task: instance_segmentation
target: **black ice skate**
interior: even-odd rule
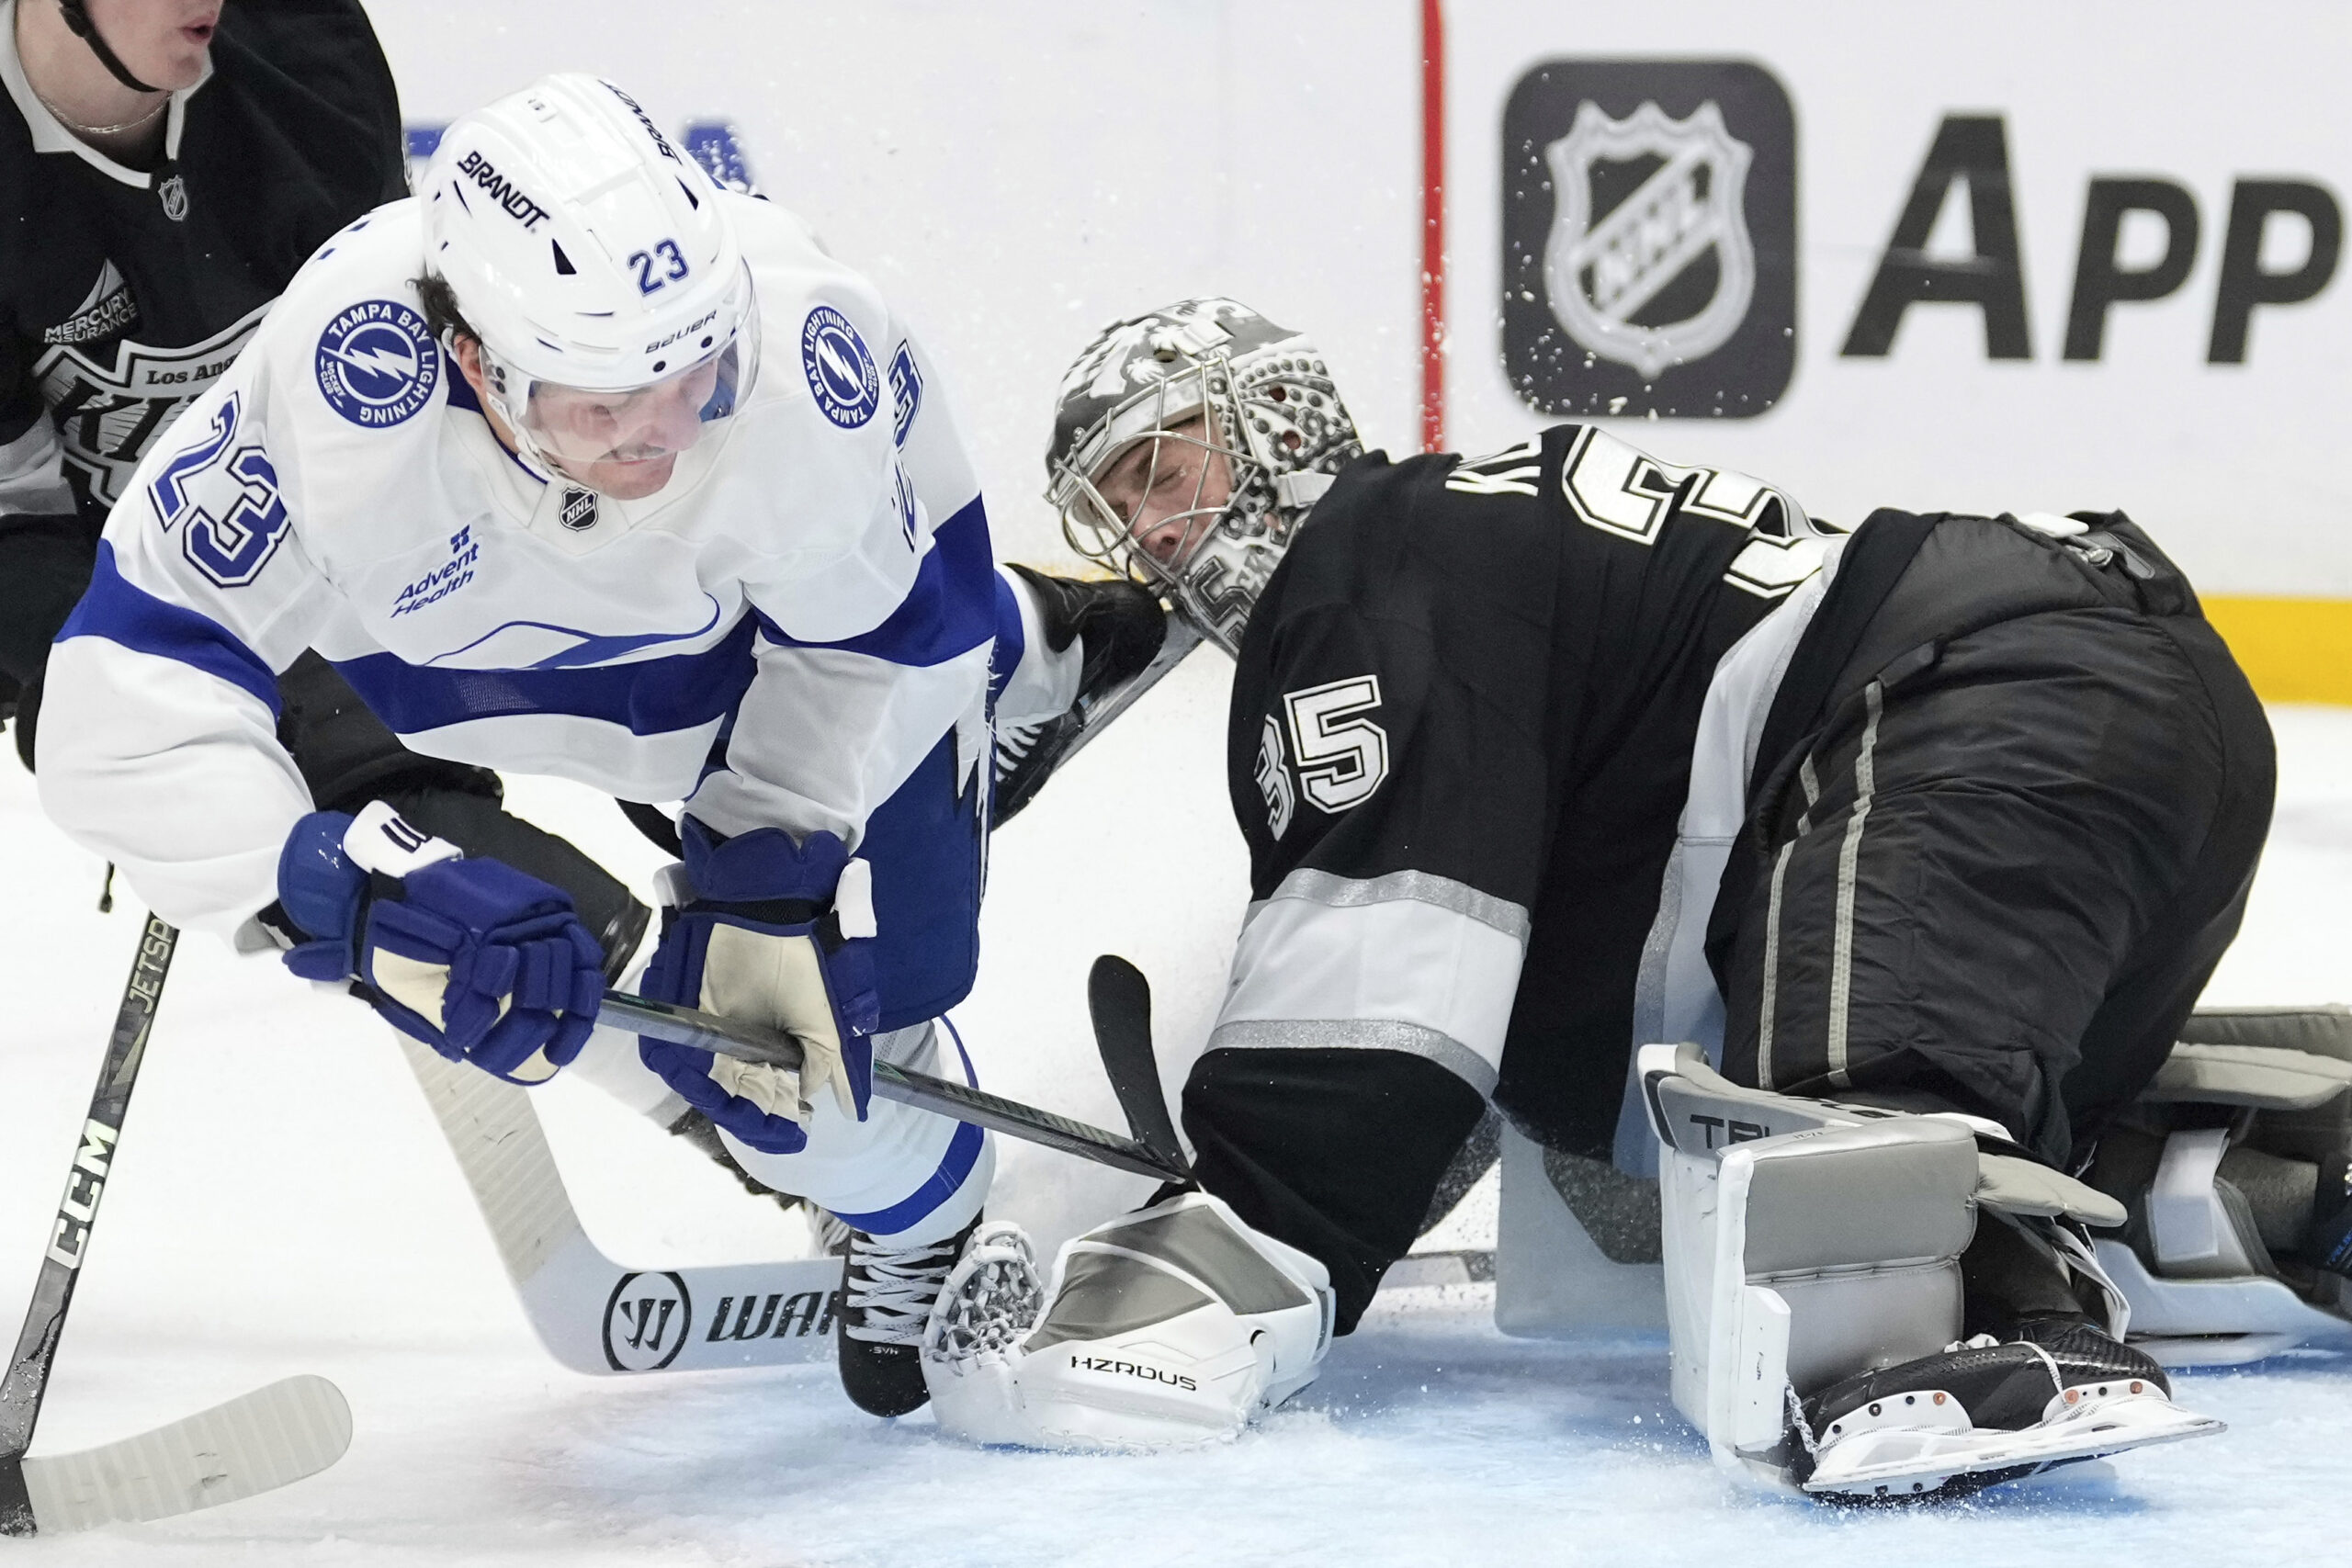
[[[2035,1318],[2019,1324],[2018,1338],[1999,1344],[1984,1335],[1928,1357],[1846,1379],[1809,1399],[1792,1420],[1796,1476],[1806,1491],[1830,1502],[1881,1503],[1939,1500],[1960,1496],[2060,1465],[2148,1445],[2220,1432],[2222,1423],[2182,1410],[2171,1402],[2169,1382],[2154,1359],[2079,1318]]]
[[[897,1416],[919,1409],[928,1399],[920,1354],[924,1329],[944,1281],[981,1220],[978,1216],[954,1236],[929,1246],[896,1249],[861,1232],[841,1228],[845,1262],[842,1305],[836,1318],[839,1364],[843,1390],[857,1407],[877,1416]]]
[[[805,1199],[770,1188],[755,1179],[738,1165],[722,1142],[718,1128],[700,1111],[690,1108],[668,1127],[667,1132],[695,1147],[735,1179],[750,1196],[772,1199],[786,1214],[801,1211]],[[810,1211],[811,1223],[825,1224],[815,1217],[818,1212]]]
[[[1067,712],[1037,724],[1002,727],[997,733],[993,825],[1001,825],[1023,807],[1057,767],[1193,649],[1200,639],[1188,626],[1173,624],[1152,592],[1125,580],[1084,581],[1049,576],[1020,565],[1012,565],[1034,594],[1049,648],[1066,650],[1074,636],[1082,642],[1082,668],[1078,696]]]

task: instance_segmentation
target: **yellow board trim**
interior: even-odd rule
[[[2352,704],[2352,600],[2276,597],[2215,597],[2201,598],[2207,617],[2226,642],[2259,696],[2267,701]]]

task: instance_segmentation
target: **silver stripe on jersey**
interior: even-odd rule
[[[1268,903],[1283,899],[1301,899],[1335,908],[1351,908],[1403,900],[1429,905],[1467,917],[1524,943],[1532,923],[1525,908],[1480,891],[1456,880],[1417,870],[1399,871],[1372,879],[1351,879],[1311,868],[1300,868],[1286,875],[1269,898],[1251,907],[1253,916]]]
[[[1771,880],[1763,962],[1758,1065],[1758,1088],[1774,1089],[1772,1060],[1777,1003],[1779,958],[1785,874],[1797,841],[1811,830],[1810,809],[1819,802],[1821,792],[1813,757],[1809,753],[1800,763],[1799,777],[1808,807],[1797,820],[1795,837],[1782,846],[1775,861]]]
[[[1448,1070],[1485,1097],[1492,1095],[1498,1071],[1469,1047],[1442,1032],[1418,1025],[1385,1020],[1340,1019],[1333,1020],[1246,1021],[1219,1024],[1211,1034],[1207,1049],[1378,1049],[1419,1055]]]
[[[1782,845],[1775,860],[1770,879],[1763,957],[1758,1055],[1758,1086],[1762,1089],[1774,1089],[1773,1057],[1778,995],[1778,980],[1785,875],[1797,841],[1793,839]]]
[[[1853,922],[1859,853],[1874,792],[1873,757],[1883,704],[1883,686],[1873,680],[1864,691],[1868,716],[1856,762],[1857,796],[1839,858],[1827,1039],[1827,1064],[1831,1086],[1839,1089],[1852,1087],[1848,1069],[1849,1011],[1852,964]]]
[[[1528,918],[1525,908],[1435,874],[1409,871],[1361,880],[1304,868],[1284,878],[1272,897],[1252,906],[1239,936],[1229,987],[1211,1043],[1264,1047],[1360,1047],[1404,1051],[1435,1061],[1486,1095],[1495,1082],[1524,955]]]

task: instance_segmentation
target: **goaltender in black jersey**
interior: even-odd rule
[[[2121,1222],[2122,1206],[2073,1179],[2103,1127],[2153,1077],[2237,924],[2271,807],[2273,748],[2260,707],[2171,562],[2121,513],[1985,517],[1879,511],[1849,533],[1816,525],[1788,495],[1737,472],[1663,462],[1596,426],[1565,424],[1486,457],[1366,456],[1315,344],[1233,301],[1208,298],[1114,323],[1065,379],[1047,466],[1071,542],[1161,593],[1178,619],[1236,656],[1227,761],[1233,807],[1250,851],[1252,895],[1219,1017],[1182,1094],[1197,1181],[1070,1243],[1046,1286],[1013,1235],[981,1235],[933,1323],[933,1399],[943,1425],[987,1439],[1142,1447],[1228,1430],[1307,1383],[1331,1336],[1352,1328],[1490,1101],[1523,1133],[1565,1154],[1660,1171],[1677,1398],[1727,1468],[1822,1493],[1943,1495],[2058,1462],[2216,1429],[2172,1403],[2161,1371],[2120,1338],[2124,1314],[2084,1227]],[[1738,1224],[1747,1271],[1718,1244]],[[1148,1386],[1096,1369],[1148,1366]]]

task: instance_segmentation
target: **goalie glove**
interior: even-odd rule
[[[998,1223],[981,1227],[941,1290],[923,1335],[922,1371],[940,1429],[967,1442],[1131,1452],[1227,1438],[1314,1381],[1333,1336],[1334,1300],[1323,1263],[1247,1224],[1221,1199],[1191,1190],[1110,1221],[1064,1245],[1048,1292],[1020,1227]]]
[[[869,864],[851,858],[842,839],[820,831],[797,843],[781,829],[763,829],[722,840],[690,816],[682,822],[684,863],[664,873],[662,935],[642,982],[648,997],[782,1030],[795,1038],[805,1055],[798,1073],[643,1037],[639,1047],[645,1065],[722,1130],[753,1149],[780,1156],[803,1149],[815,1099],[828,1086],[842,1114],[864,1121],[870,1095],[873,1036],[879,1022],[872,950],[876,931]]]
[[[379,800],[356,815],[317,811],[298,821],[282,852],[278,872],[279,906],[301,940],[283,956],[289,970],[314,982],[357,982],[361,994],[393,1024],[449,1059],[467,1061],[511,1083],[541,1082],[576,1057],[594,1022],[603,998],[602,950],[578,919],[569,894],[492,859],[465,859],[456,845],[417,830]]]

